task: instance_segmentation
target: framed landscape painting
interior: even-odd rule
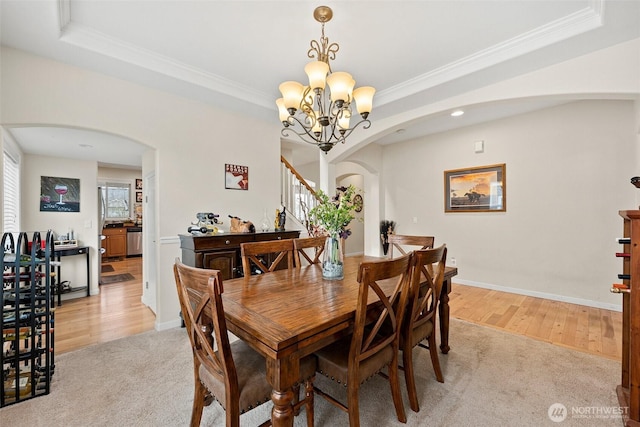
[[[444,171],[445,212],[506,212],[506,164],[497,164],[494,165]]]

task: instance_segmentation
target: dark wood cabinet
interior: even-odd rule
[[[628,411],[622,415],[625,427],[640,426],[640,251],[637,247],[640,242],[640,210],[628,210],[618,212],[623,219],[622,252],[615,255],[622,257],[622,285],[614,286],[612,291],[622,293],[622,305],[623,309],[622,318],[622,352],[621,383],[617,388],[618,399],[622,408],[628,407]]]
[[[247,233],[229,233],[198,235],[179,235],[182,253],[182,262],[187,265],[199,268],[204,268],[220,270],[224,280],[241,276],[241,264],[240,244],[246,242],[263,241],[298,238],[300,234],[299,229],[289,231],[282,231]]]

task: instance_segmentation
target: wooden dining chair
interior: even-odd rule
[[[327,237],[325,236],[318,236],[316,237],[298,238],[294,240],[294,258],[295,266],[299,268],[302,266],[302,258],[304,259],[310,264],[316,264],[321,262],[320,258],[324,250],[325,244]]]
[[[390,382],[392,397],[398,420],[404,423],[407,421],[401,394],[398,375],[399,329],[407,300],[408,274],[411,254],[396,259],[373,262],[364,262],[360,265],[358,273],[359,291],[356,308],[353,334],[316,352],[318,359],[318,372],[339,383],[344,384],[347,390],[347,401],[346,405],[316,387],[315,392],[325,398],[331,403],[349,414],[349,426],[354,427],[359,426],[359,388],[362,383],[387,366],[388,376],[384,375]],[[379,282],[384,280],[388,287],[388,278],[395,284],[393,291],[385,293],[381,288]],[[369,310],[367,305],[370,292],[379,300],[379,304]]]
[[[252,265],[257,266],[259,273],[267,273],[276,270],[281,262],[286,258],[287,268],[292,269],[294,265],[294,252],[293,239],[283,239],[277,240],[241,243],[241,256],[244,275],[250,275],[252,270]]]
[[[264,357],[255,351],[242,340],[229,341],[221,295],[223,291],[223,283],[220,271],[195,268],[185,265],[177,258],[174,265],[174,272],[181,309],[191,344],[194,364],[194,374],[195,386],[191,422],[192,427],[199,426],[204,406],[208,406],[215,398],[226,411],[226,426],[238,427],[241,414],[271,400],[272,387],[266,379],[266,363]],[[295,398],[294,413],[298,413],[301,407],[305,407],[308,426],[313,426],[313,384],[316,368],[316,360],[313,356],[301,359],[299,384],[305,383],[305,398],[301,400]],[[262,426],[270,425],[270,421],[266,421]]]
[[[435,238],[432,236],[415,236],[391,234],[388,235],[389,249],[389,258],[394,258],[394,247],[400,254],[400,256],[405,255],[411,250],[419,249],[420,250],[426,249],[434,247],[434,242]],[[408,247],[413,247],[413,249],[406,248]]]
[[[446,245],[442,244],[439,248],[414,251],[411,266],[408,306],[401,329],[399,345],[403,355],[403,366],[410,406],[413,411],[418,412],[419,408],[414,374],[413,353],[413,347],[420,346],[429,350],[432,363],[438,382],[444,382],[439,360],[436,342],[436,312],[440,293],[443,283],[447,251]],[[428,346],[423,344],[423,340],[427,340]]]

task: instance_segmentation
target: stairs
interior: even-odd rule
[[[281,202],[287,212],[287,219],[297,223],[301,227],[306,230],[309,230],[308,213],[318,202],[315,191],[285,158],[281,156]]]

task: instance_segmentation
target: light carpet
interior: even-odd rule
[[[445,384],[435,380],[427,349],[414,349],[421,411],[416,414],[409,409],[406,393],[403,389],[408,426],[622,426],[620,415],[605,415],[609,411],[617,411],[618,405],[615,389],[620,377],[620,363],[611,360],[570,350],[524,337],[452,319],[449,355],[440,355]],[[176,328],[160,332],[153,331],[63,354],[57,357],[51,394],[0,409],[0,424],[9,426],[32,425],[65,426],[189,426],[193,388],[192,357],[185,329]],[[379,376],[362,385],[360,397],[361,426],[402,426],[395,417],[388,382]],[[315,408],[315,426],[348,426],[347,415],[316,395]],[[272,404],[268,403],[240,417],[242,425],[254,426],[269,418]],[[224,412],[215,401],[211,406],[205,407],[202,425],[224,426]],[[345,391],[319,374],[315,383],[344,401]],[[569,411],[564,422],[552,422],[547,412],[552,404],[562,404]],[[295,426],[306,426],[303,412],[295,421]]]

